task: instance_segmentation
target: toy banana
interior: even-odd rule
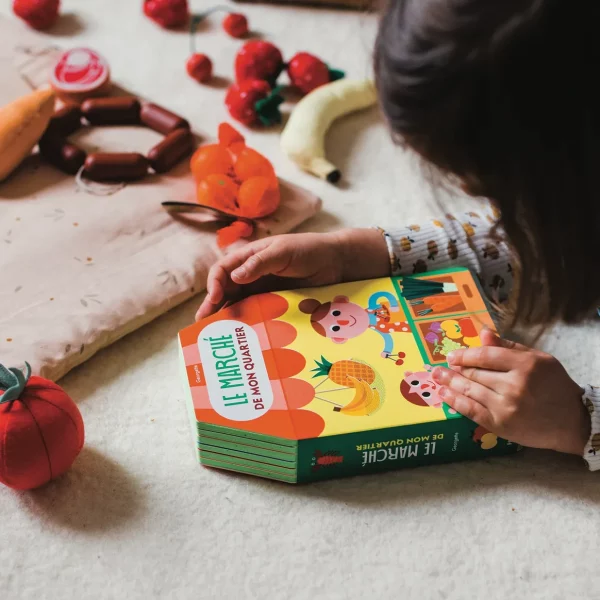
[[[373,82],[369,80],[349,80],[343,79],[320,86],[300,100],[290,116],[281,136],[281,146],[286,155],[303,169],[332,183],[339,181],[341,174],[339,169],[325,158],[325,136],[332,123],[338,118],[346,114],[370,107],[376,103],[377,97]]]
[[[49,87],[35,91],[14,101],[0,109],[0,181],[2,181],[27,157],[46,129],[53,114],[54,108],[54,92]]]

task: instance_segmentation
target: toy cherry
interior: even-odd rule
[[[212,62],[209,57],[201,53],[194,53],[189,58],[186,64],[186,69],[189,76],[201,83],[207,83],[212,77],[212,73],[213,67]]]
[[[223,11],[227,13],[222,22],[222,26],[225,32],[232,37],[237,38],[242,38],[247,36],[249,32],[248,20],[244,14],[231,12],[227,7],[221,6],[216,6],[201,13],[193,15],[190,31],[192,35],[196,32],[198,24],[212,14],[219,11]]]
[[[25,373],[15,368],[8,369],[0,364],[0,482],[15,489],[25,490],[38,487],[68,471],[84,445],[84,424],[77,406],[61,387],[51,381],[32,375],[30,366],[26,363]]]
[[[280,197],[279,183],[272,165],[266,158],[254,150],[246,146],[243,136],[227,123],[222,123],[219,127],[219,143],[201,147],[193,155],[191,161],[191,170],[197,184],[197,200],[199,204],[217,209],[239,218],[230,225],[218,231],[218,243],[221,248],[253,234],[253,220],[272,214],[279,207]]]

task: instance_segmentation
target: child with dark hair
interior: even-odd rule
[[[253,243],[221,260],[209,273],[207,297],[197,315],[207,315],[246,286],[308,287],[463,265],[475,271],[492,299],[504,305],[507,324],[544,328],[558,321],[575,322],[588,318],[600,303],[600,277],[577,277],[582,271],[593,272],[600,253],[600,197],[597,176],[600,160],[600,111],[590,75],[600,63],[600,42],[597,33],[600,3],[584,0],[575,6],[564,0],[390,0],[381,21],[375,52],[376,81],[381,105],[395,140],[409,147],[441,175],[473,196],[486,199],[474,211],[405,227],[382,230],[351,229],[333,233],[279,236]],[[600,446],[600,390],[575,383],[555,357],[485,332],[481,334],[482,347],[454,351],[448,357],[450,369],[436,367],[430,375],[438,394],[449,406],[500,436],[524,445],[583,455],[592,470],[600,469]]]

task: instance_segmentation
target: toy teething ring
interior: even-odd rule
[[[39,143],[40,154],[46,160],[65,173],[77,176],[80,181],[83,176],[96,182],[132,181],[141,179],[150,173],[150,169],[156,173],[166,173],[194,149],[194,140],[189,124],[185,119],[157,105],[150,103],[141,103],[136,97],[130,96],[87,99],[81,106],[69,105],[59,110],[51,120],[47,130]],[[69,141],[68,137],[83,126],[97,126],[142,125],[166,136],[163,140],[152,148],[146,156],[136,152],[124,153],[96,152],[88,154],[83,150]]]

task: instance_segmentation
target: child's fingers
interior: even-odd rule
[[[530,349],[519,343],[501,338],[489,328],[485,327],[480,334],[480,338],[483,346],[491,346],[500,347],[522,351],[527,351]]]
[[[275,275],[285,271],[291,261],[291,249],[283,249],[279,246],[275,245],[271,245],[253,254],[241,265],[231,273],[232,280],[236,283],[241,284],[249,284],[264,276],[273,274]]]
[[[210,299],[214,304],[220,303],[225,295],[228,291],[228,285],[230,281],[230,274],[241,265],[245,263],[252,255],[264,249],[271,242],[267,239],[251,243],[236,251],[224,257],[211,267],[207,281],[207,292]]]
[[[195,320],[198,321],[209,316],[214,312],[218,305],[214,305],[208,298],[208,295],[203,301],[197,311],[195,315]]]
[[[211,268],[211,272],[221,270],[225,273],[226,277],[222,283],[226,283],[231,273],[246,262],[251,256],[265,249],[271,243],[271,239],[263,239],[251,243],[225,256],[221,259]]]
[[[522,361],[522,352],[502,347],[490,346],[483,346],[474,348],[455,350],[448,355],[448,362],[451,366],[470,367],[495,371],[507,372],[517,368]]]
[[[223,299],[228,276],[228,271],[220,264],[218,264],[213,266],[209,272],[209,275],[207,281],[207,299],[213,304],[219,304]]]
[[[491,414],[485,406],[468,397],[455,392],[447,387],[441,387],[440,394],[445,403],[462,415],[480,425],[488,429],[492,429],[492,419]]]
[[[459,395],[467,397],[485,406],[495,401],[496,393],[489,388],[479,383],[473,381],[454,371],[440,367],[436,367],[432,373],[433,378],[435,382],[448,388]]]
[[[502,386],[504,380],[504,376],[501,372],[471,367],[464,367],[449,365],[449,368],[470,380],[497,392]]]

